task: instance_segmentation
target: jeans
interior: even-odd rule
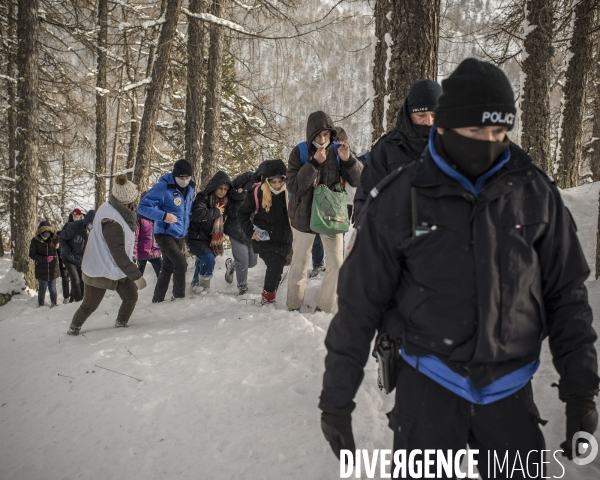
[[[161,249],[163,256],[162,265],[155,288],[152,302],[156,303],[164,301],[167,290],[172,276],[173,276],[173,298],[181,298],[185,297],[185,278],[187,267],[187,261],[183,252],[184,238],[177,238],[163,234],[156,234],[154,238]]]
[[[51,303],[53,305],[57,305],[57,298],[56,279],[47,281],[43,280],[38,280],[39,287],[38,292],[38,305],[43,306],[45,302],[45,298],[46,290],[49,290]]]
[[[312,262],[313,268],[324,265],[324,259],[325,253],[323,244],[320,235],[316,234],[314,242],[312,248]]]
[[[157,257],[157,258],[141,260],[137,260],[138,266],[139,269],[143,276],[146,266],[147,262],[150,262],[154,270],[157,277],[157,279],[159,275],[161,270],[162,264],[162,259],[161,257]]]
[[[138,289],[134,281],[126,277],[124,280],[118,282],[116,291],[122,301],[117,317],[116,321],[120,323],[127,324],[134,310],[138,297]],[[107,290],[87,285],[85,291],[83,302],[75,313],[71,323],[72,326],[81,327],[87,319],[99,306]]]
[[[206,278],[211,278],[213,274],[215,263],[215,258],[214,254],[206,254],[197,256],[196,265],[192,282],[192,286],[197,284],[199,276]]]
[[[230,238],[232,246],[232,252],[235,263],[235,271],[237,283],[238,286],[247,285],[248,269],[253,268],[257,263],[258,255],[253,250],[252,246],[234,239]]]

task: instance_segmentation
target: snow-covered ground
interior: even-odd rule
[[[265,268],[261,261],[250,273],[251,292],[240,301],[235,286],[224,283],[224,257],[218,259],[212,292],[173,303],[151,304],[155,276],[150,264],[145,274],[150,286],[142,292],[128,329],[113,329],[120,300],[114,292],[108,294],[96,313],[86,323],[79,338],[65,335],[76,305],[62,305],[55,309],[38,308],[34,291],[18,296],[0,310],[0,479],[234,479],[339,479],[339,465],[321,433],[317,406],[323,371],[325,333],[331,316],[324,313],[312,314],[309,307],[302,314],[285,311],[286,286],[279,291],[280,305],[259,307],[259,299]],[[375,364],[369,362],[353,418],[357,448],[391,448],[391,435],[385,414],[393,405],[393,395],[386,396],[377,389]],[[546,347],[542,365],[533,382],[542,417],[550,421],[543,429],[549,450],[557,450],[564,435],[564,408],[550,384],[558,379]],[[577,222],[582,243],[593,271],[599,183],[563,192]],[[593,465],[578,467],[564,459],[565,479],[597,479],[600,474],[600,458]],[[600,315],[600,284],[591,277],[588,286],[596,318]],[[322,276],[308,282],[307,303],[313,307]],[[10,269],[11,259],[0,257],[0,282]],[[552,462],[549,475],[561,476],[561,468]]]

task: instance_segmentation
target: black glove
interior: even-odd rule
[[[324,435],[338,459],[340,458],[340,450],[345,449],[349,450],[354,453],[356,449],[352,430],[351,419],[351,414],[355,405],[353,401],[348,406],[340,408],[331,407],[322,405],[319,406],[323,411],[321,417],[321,427]]]
[[[559,395],[560,399],[566,402],[566,440],[560,444],[563,451],[563,455],[572,460],[573,456],[572,445],[573,436],[580,431],[586,432],[593,435],[598,425],[598,415],[593,397],[595,392],[589,391],[578,385],[561,379],[559,387]]]

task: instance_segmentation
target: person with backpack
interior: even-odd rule
[[[286,165],[281,159],[264,161],[259,175],[260,185],[256,185],[252,193],[247,195],[245,201],[239,209],[238,214],[240,225],[247,238],[251,239],[254,252],[263,260],[267,267],[262,294],[261,304],[275,303],[276,295],[293,241],[293,237],[288,216],[288,193],[286,187]]]
[[[249,192],[252,192],[254,185],[254,172],[247,172],[238,176],[232,181],[233,189],[230,200],[232,204],[224,226],[224,233],[229,237],[232,247],[232,251],[233,259],[229,258],[226,261],[226,266],[225,279],[227,283],[232,283],[234,274],[235,273],[239,295],[244,295],[248,290],[247,280],[248,274],[248,269],[256,266],[258,258],[258,256],[253,250],[251,239],[247,237],[241,227],[238,215],[238,211]]]
[[[417,160],[425,148],[434,120],[434,110],[442,91],[441,87],[436,81],[426,79],[414,82],[411,86],[407,96],[398,114],[395,128],[390,132],[383,135],[374,144],[368,158],[368,162],[365,168],[354,197],[354,210],[355,216],[359,214],[371,190],[387,175],[401,166],[411,162]]]
[[[74,302],[79,302],[83,299],[84,291],[84,284],[82,274],[81,266],[88,239],[89,233],[91,231],[95,215],[95,210],[90,210],[82,219],[71,222],[67,224],[58,237],[60,245],[61,257],[64,263],[70,279],[71,287],[71,294]]]
[[[337,132],[330,117],[324,112],[318,111],[310,114],[307,122],[306,141],[294,147],[289,156],[286,184],[291,197],[288,211],[293,233],[293,254],[288,279],[287,306],[289,310],[298,310],[303,306],[308,269],[315,233],[311,229],[311,212],[314,193],[316,185],[323,185],[331,190],[339,184],[341,179],[353,186],[358,185],[361,172],[361,165],[351,154],[347,143],[335,144]],[[338,273],[343,261],[343,234],[320,234],[326,256],[327,269],[320,288],[316,307],[317,311],[331,312],[335,306]]]
[[[172,301],[184,298],[187,266],[187,261],[183,251],[184,242],[187,235],[190,222],[190,214],[193,202],[195,183],[192,177],[193,172],[191,163],[185,159],[181,159],[174,163],[172,172],[163,175],[141,200],[138,206],[138,212],[141,216],[154,222],[154,237],[161,250],[163,257],[161,268],[154,291],[152,303],[159,303],[164,301],[172,275],[173,279]]]
[[[155,240],[153,232],[154,226],[152,221],[138,214],[137,223],[135,234],[134,258],[137,262],[140,271],[143,276],[147,262],[151,263],[157,277],[159,277],[162,264],[161,252],[159,247]],[[144,192],[141,196],[140,202],[142,200],[147,192]]]
[[[146,282],[133,260],[137,219],[135,205],[138,198],[138,187],[130,181],[124,173],[115,178],[112,191],[107,202],[101,205],[96,213],[82,264],[83,279],[86,285],[83,302],[74,315],[67,334],[74,336],[78,336],[84,323],[100,304],[107,290],[116,291],[122,301],[115,323],[115,328],[128,327],[128,322],[134,310],[138,297],[138,291],[146,287]]]
[[[41,221],[35,235],[30,244],[29,256],[35,263],[35,277],[38,281],[38,304],[40,307],[44,306],[46,290],[49,290],[51,304],[51,308],[57,306],[57,297],[56,280],[60,274],[58,252],[60,247],[55,229],[53,229],[48,221]]]
[[[566,405],[566,441],[560,445],[565,455],[572,456],[573,437],[580,430],[593,435],[599,421],[594,399],[598,392],[599,380],[592,314],[585,285],[590,271],[581,247],[574,222],[553,181],[506,134],[513,128],[516,114],[515,97],[509,79],[496,65],[471,58],[463,61],[443,82],[443,94],[435,111],[435,125],[422,158],[387,176],[371,193],[363,213],[359,216],[351,249],[339,276],[339,311],[330,324],[325,341],[327,352],[320,404],[322,431],[339,459],[341,449],[355,450],[351,416],[374,336],[379,333],[375,349],[383,369],[386,391],[396,390],[396,404],[388,416],[394,435],[394,450],[403,450],[407,458],[428,449],[457,452],[467,445],[480,452],[475,456],[479,472],[490,473],[490,454],[511,465],[522,462],[542,468],[545,442],[539,425],[544,424],[533,399],[532,378],[539,366],[542,344],[547,336],[559,378],[558,396]],[[513,478],[525,476],[524,471],[513,469]]]
[[[193,203],[190,227],[187,240],[189,251],[196,256],[196,266],[191,286],[194,293],[200,293],[209,290],[215,266],[215,256],[222,255],[224,251],[224,226],[229,214],[237,208],[231,198],[235,192],[237,203],[242,200],[234,190],[231,181],[226,173],[218,171],[207,184],[205,189],[198,193]]]

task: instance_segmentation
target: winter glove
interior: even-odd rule
[[[345,449],[355,452],[356,448],[352,430],[351,419],[351,413],[356,405],[352,402],[344,408],[338,408],[321,405],[319,406],[323,411],[321,417],[321,427],[324,435],[331,447],[337,458],[340,459],[340,450]]]
[[[54,257],[50,255],[48,255],[47,258],[47,262],[50,263],[54,260]]]
[[[147,285],[147,283],[144,278],[143,276],[134,281],[139,291],[140,290],[144,289]]]
[[[595,393],[588,390],[576,384],[561,379],[559,387],[559,396],[562,401],[566,402],[566,440],[560,444],[563,451],[563,455],[572,460],[573,456],[572,441],[574,435],[580,431],[586,432],[593,435],[598,425],[598,415],[593,397]]]

